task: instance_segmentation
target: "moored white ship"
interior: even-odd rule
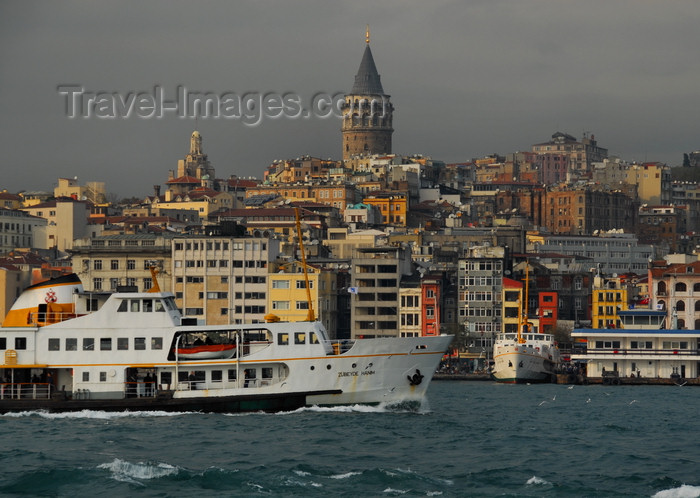
[[[491,375],[494,380],[503,383],[517,383],[550,382],[555,374],[556,369],[560,361],[560,353],[553,335],[546,333],[539,333],[533,323],[529,320],[527,307],[529,284],[529,264],[525,265],[525,292],[520,297],[517,328],[517,332],[503,332],[497,335],[493,350],[493,364],[491,368]]]
[[[550,382],[560,359],[559,350],[551,334],[529,333],[524,332],[520,334],[512,333],[502,333],[498,335],[494,347],[494,363],[492,371],[492,378],[499,382],[508,383]]]
[[[171,293],[157,292],[120,292],[102,295],[84,292],[76,275],[69,275],[31,286],[19,297],[0,329],[0,351],[5,362],[0,367],[0,412],[36,409],[67,411],[87,409],[110,410],[191,410],[214,411],[286,410],[316,404],[391,403],[422,399],[438,364],[452,337],[381,338],[333,341],[318,321],[231,325],[198,325],[195,320],[181,316]],[[196,349],[193,341],[201,340],[207,346]]]

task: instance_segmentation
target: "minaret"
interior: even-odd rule
[[[351,92],[345,95],[345,101],[342,108],[343,112],[342,134],[343,144],[343,160],[350,159],[352,155],[365,154],[390,154],[392,150],[392,124],[393,106],[390,101],[390,96],[384,93],[379,74],[376,67],[370,47],[369,25],[367,26],[365,50]]]

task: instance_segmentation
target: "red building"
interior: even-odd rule
[[[556,328],[558,316],[558,292],[546,292],[540,291],[538,298],[538,307],[539,329],[541,333],[553,333],[555,328]]]
[[[427,275],[421,281],[422,305],[421,336],[435,336],[440,335],[441,312],[442,286],[442,279],[441,275]]]

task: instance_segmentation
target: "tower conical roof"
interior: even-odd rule
[[[360,95],[383,95],[384,93],[381,82],[372,54],[369,44],[367,43],[362,60],[355,78],[354,84],[352,88],[351,94]]]

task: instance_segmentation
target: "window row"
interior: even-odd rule
[[[99,351],[109,351],[113,350],[114,343],[113,338],[82,338],[80,342],[80,349],[83,351],[94,351],[99,344]],[[132,340],[127,337],[116,338],[116,350],[121,351],[132,350],[146,350],[147,342],[147,338],[143,337],[136,337]],[[76,338],[65,338],[63,341],[65,351],[78,351],[80,341]],[[48,351],[61,351],[61,338],[48,338]],[[150,350],[163,350],[163,337],[152,337],[150,340]]]

